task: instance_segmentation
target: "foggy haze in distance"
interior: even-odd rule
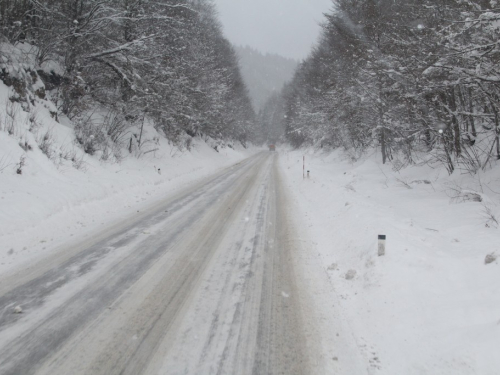
[[[323,14],[332,8],[332,0],[214,0],[219,14],[219,18],[223,26],[225,36],[235,45],[250,46],[264,53],[273,53],[298,60],[302,60],[308,56],[317,40],[321,30],[319,24],[324,19]]]

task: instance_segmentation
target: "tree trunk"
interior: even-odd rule
[[[495,109],[495,126],[496,142],[497,160],[500,160],[500,131],[499,116],[497,111]]]
[[[382,154],[383,164],[385,164],[387,160],[387,153],[386,144],[385,133],[385,129],[383,128],[382,127],[380,139],[381,143],[381,150]]]
[[[496,139],[497,145],[497,160],[500,160],[500,136],[498,132],[497,133]]]
[[[459,122],[456,115],[457,106],[456,105],[455,94],[455,90],[453,89],[449,91],[448,99],[448,103],[451,113],[450,113],[454,139],[453,144],[456,156],[459,157],[461,154],[461,132]]]
[[[469,86],[468,91],[468,95],[469,113],[473,113],[474,109],[472,97],[472,90]],[[473,137],[475,138],[477,137],[477,133],[476,129],[474,116],[470,115],[470,119],[471,131]]]
[[[378,96],[380,100],[380,102],[378,105],[379,124],[378,124],[381,130],[380,138],[383,163],[384,164],[386,163],[388,154],[387,151],[387,147],[386,130],[384,124],[384,117],[382,95],[382,84],[380,78],[380,76],[377,77],[378,81]]]

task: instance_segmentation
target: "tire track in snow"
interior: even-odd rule
[[[40,320],[26,329],[14,340],[0,344],[0,373],[7,375],[22,374],[91,374],[95,375],[176,373],[199,374],[308,374],[308,367],[302,330],[301,311],[290,254],[286,246],[289,228],[284,216],[283,192],[276,165],[276,155],[264,153],[210,180],[207,184],[152,210],[140,220],[126,225],[88,248],[60,262],[53,272],[46,271],[33,280],[15,288],[37,288],[37,283],[55,281],[70,270],[81,269],[55,288],[26,291],[25,302],[34,297],[29,314],[50,307],[50,297],[84,279],[86,284]],[[7,321],[3,327],[7,331],[24,321]],[[1,297],[10,302],[15,295],[14,289]],[[146,231],[151,232],[145,239],[141,235]],[[107,261],[111,262],[108,268],[101,266]],[[109,247],[108,254],[100,253]]]

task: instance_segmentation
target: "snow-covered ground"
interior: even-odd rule
[[[325,373],[348,374],[471,374],[494,375],[500,372],[500,258],[485,265],[486,256],[493,253],[500,257],[500,231],[486,210],[500,220],[500,165],[480,176],[458,175],[448,177],[445,171],[423,167],[410,168],[396,172],[378,162],[377,154],[355,163],[348,162],[340,153],[325,154],[306,152],[306,169],[311,171],[310,179],[302,179],[303,152],[282,150],[280,158],[293,203],[291,209],[299,227],[303,251],[300,268],[313,291],[312,302],[317,310],[318,338],[323,343],[323,351],[316,360]],[[377,246],[378,235],[387,235],[386,255],[379,258]],[[467,200],[481,196],[482,202]]]
[[[184,188],[195,181],[214,173],[247,157],[257,150],[240,147],[235,150],[227,148],[218,153],[203,142],[198,142],[192,152],[179,153],[176,157],[165,155],[154,158],[136,159],[130,158],[119,164],[103,164],[91,158],[86,159],[86,170],[82,171],[71,168],[57,169],[38,149],[26,155],[26,166],[21,176],[13,172],[14,166],[10,166],[0,174],[0,274],[31,259],[46,255],[47,251],[77,236],[85,236],[104,226],[110,226],[116,221],[133,214],[155,201]],[[0,150],[12,160],[16,160],[21,153],[15,140],[0,131]],[[160,168],[161,175],[156,171]]]

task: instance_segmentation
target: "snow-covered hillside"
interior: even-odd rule
[[[127,148],[108,153],[104,150],[95,151],[92,155],[84,152],[85,146],[78,141],[74,130],[75,124],[66,118],[59,116],[59,122],[55,120],[53,103],[35,95],[35,89],[44,89],[44,85],[28,64],[16,59],[16,64],[10,64],[11,76],[18,77],[26,97],[20,97],[14,85],[8,87],[0,79],[0,272],[5,272],[28,260],[42,256],[59,244],[91,233],[102,226],[109,226],[115,221],[138,212],[146,205],[150,204],[166,195],[187,186],[194,181],[239,161],[251,154],[255,149],[245,149],[241,144],[213,140],[207,137],[196,137],[181,145],[174,145],[158,133],[153,126],[146,121],[142,134],[144,145],[141,152],[134,148],[131,154]],[[12,49],[9,56],[11,60],[17,55],[21,56],[20,49]],[[32,87],[25,86],[30,77],[37,77]],[[96,111],[93,116],[99,116],[100,112]]]
[[[372,155],[352,164],[338,152],[328,154],[305,152],[306,170],[310,170],[310,179],[302,179],[303,152],[286,151],[280,157],[286,176],[286,184],[291,190],[297,227],[301,228],[301,247],[305,250],[299,264],[310,282],[319,325],[318,340],[322,341],[324,351],[315,360],[322,361],[327,373],[352,374],[368,373],[389,375],[412,374],[498,374],[500,363],[497,353],[500,346],[500,235],[498,222],[500,218],[500,171],[498,167],[474,176],[456,174],[450,177],[445,170],[415,167],[396,172]],[[387,235],[386,255],[378,257],[378,235]]]

